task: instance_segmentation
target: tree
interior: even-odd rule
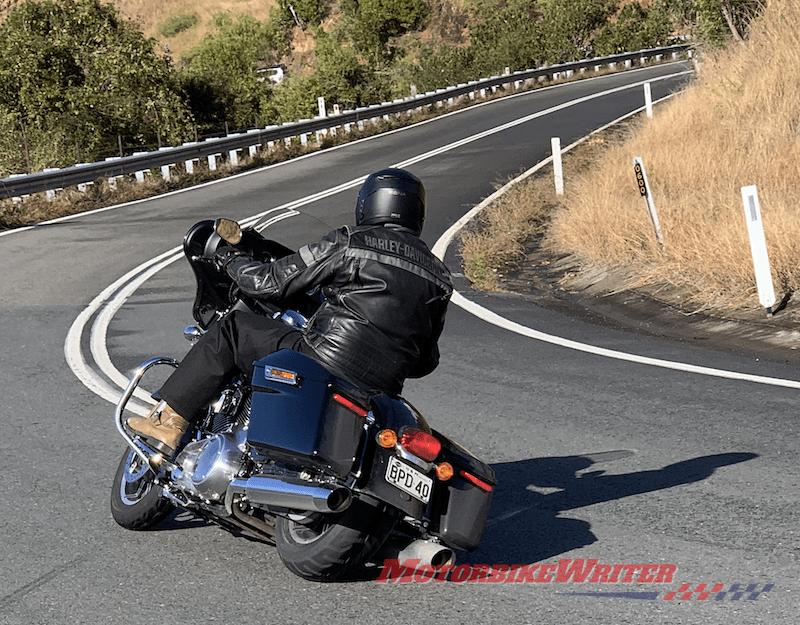
[[[45,0],[19,5],[0,26],[0,83],[0,115],[18,131],[3,140],[22,145],[34,170],[47,166],[62,166],[74,163],[78,151],[82,160],[95,160],[116,149],[118,134],[139,142],[155,141],[157,133],[165,142],[175,142],[188,137],[192,116],[184,103],[170,64],[153,53],[154,41],[146,39],[134,26],[122,19],[111,4],[101,5],[99,0]],[[19,170],[18,164],[5,163],[3,169]]]
[[[345,17],[345,31],[357,49],[375,69],[382,69],[394,58],[396,51],[389,43],[393,38],[422,27],[427,19],[429,12],[424,0],[341,0],[341,7]]]
[[[542,32],[540,26],[542,14],[535,4],[527,0],[509,0],[505,3],[494,0],[483,0],[477,5],[478,19],[470,32],[470,47],[472,51],[473,64],[471,70],[477,74],[471,78],[498,74],[508,67],[513,71],[539,65],[542,59]]]
[[[745,39],[750,22],[764,9],[765,0],[656,0],[656,7],[670,15],[677,30],[687,30],[702,42],[713,47],[721,46],[731,39],[738,40]]]
[[[330,35],[319,29],[317,33],[316,46],[316,73],[318,81],[319,94],[329,102],[336,103],[348,108],[352,108],[382,99],[385,94],[381,88],[383,81],[380,76],[376,76],[371,67],[360,59],[354,46],[335,35]]]
[[[329,12],[330,0],[279,0],[278,3],[285,22],[293,21],[299,26],[305,28],[310,25],[319,25]]]
[[[237,128],[249,127],[267,120],[272,88],[271,83],[258,76],[257,69],[276,65],[287,45],[284,32],[269,22],[261,22],[250,16],[241,16],[235,21],[225,14],[219,14],[214,17],[215,32],[207,36],[191,55],[188,66],[182,75],[183,85],[189,97],[189,101],[199,123],[214,126],[227,122]]]
[[[616,13],[618,6],[617,0],[539,0],[537,6],[544,16],[539,25],[542,35],[543,51],[546,61],[550,63],[562,63],[590,56],[591,48],[595,33],[604,26],[609,18]]]
[[[636,2],[627,5],[619,12],[616,21],[608,21],[602,31],[594,40],[594,52],[598,55],[603,56],[667,45],[670,43],[673,28],[673,24],[668,13],[659,6],[651,6],[646,8]]]

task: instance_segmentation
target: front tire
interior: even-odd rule
[[[168,515],[173,508],[172,504],[161,495],[161,488],[154,483],[155,475],[146,463],[131,449],[127,449],[123,455],[113,481],[111,497],[111,512],[114,519],[120,526],[132,530],[146,530],[156,526]]]
[[[276,521],[275,543],[279,554],[286,567],[298,576],[314,581],[331,581],[344,578],[369,559],[383,544],[391,533],[399,517],[398,511],[377,502],[355,499],[343,513],[335,515],[320,515],[310,524],[302,524],[285,517],[278,517]]]

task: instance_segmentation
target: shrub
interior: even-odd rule
[[[168,38],[190,29],[196,25],[198,21],[198,17],[193,14],[180,14],[182,15],[171,16],[166,22],[160,26],[159,31],[161,35]]]

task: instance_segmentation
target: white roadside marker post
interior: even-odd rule
[[[652,98],[651,87],[650,83],[644,83],[644,91],[646,110],[647,117],[651,119],[653,118],[653,107]]]
[[[769,262],[756,185],[741,188],[743,202],[755,272],[760,304],[765,307],[768,318],[773,314],[772,308],[776,304],[776,299]]]
[[[556,194],[560,196],[564,194],[564,188],[563,171],[561,149],[560,138],[555,137],[551,139],[551,147],[553,158],[554,173]]]
[[[318,97],[319,118],[327,118],[326,102],[324,97]],[[323,137],[327,137],[328,132],[327,129],[323,129],[317,133],[317,140],[319,141],[320,133]]]
[[[657,240],[659,245],[663,245],[663,236],[661,231],[656,209],[652,198],[652,194],[649,185],[643,163],[641,157],[635,157],[633,161],[634,163],[634,169],[640,194],[644,198],[647,209],[654,231]]]

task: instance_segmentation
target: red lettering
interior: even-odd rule
[[[643,565],[629,564],[622,566],[622,570],[626,571],[625,575],[621,581],[621,583],[632,583],[633,577],[634,572],[641,569]]]
[[[669,564],[659,565],[657,577],[653,583],[672,583],[674,574],[677,570],[677,566]]]
[[[655,575],[650,572],[658,570],[659,566],[651,564],[649,565],[642,565],[641,572],[640,576],[636,579],[636,583],[653,583],[655,579]]]
[[[624,565],[617,564],[613,566],[613,570],[609,579],[609,583],[617,583],[619,575]]]
[[[413,579],[414,571],[420,563],[420,559],[413,559],[405,560],[401,566],[399,559],[385,559],[380,575],[375,581],[379,583],[386,583],[392,581],[404,583],[410,583]]]
[[[436,569],[437,573],[435,580],[436,583],[442,583],[446,581],[448,576],[449,572],[456,568],[455,565],[442,565]]]
[[[413,581],[419,583],[425,583],[429,582],[433,579],[436,574],[436,568],[429,564],[427,564],[418,567],[415,571],[413,577]]]
[[[536,577],[535,582],[540,583],[548,583],[552,582],[552,573],[556,570],[558,565],[554,564],[545,564],[540,566],[540,574]]]
[[[540,565],[538,564],[534,564],[530,565],[515,565],[510,572],[507,579],[516,583],[529,583],[535,581],[534,574]],[[511,573],[515,573],[514,579],[511,578]]]
[[[463,564],[455,567],[452,572],[450,581],[457,583],[462,583],[467,582],[470,578],[472,571],[472,565]]]
[[[565,583],[571,580],[576,583],[583,583],[598,561],[597,559],[591,559],[586,561],[586,565],[584,568],[584,559],[578,559],[574,560],[566,559],[560,559],[558,565],[558,570],[555,581],[558,583]],[[573,565],[569,566],[570,562]]]
[[[499,583],[507,581],[506,578],[507,573],[510,571],[511,567],[508,565],[495,565],[490,568],[491,573],[485,580],[486,583]]]
[[[491,571],[491,565],[485,565],[477,564],[472,567],[472,574],[468,580],[469,583],[484,582],[489,575]]]
[[[598,564],[594,569],[594,573],[592,577],[589,581],[589,583],[608,583],[608,576],[612,569],[611,565],[602,564]]]

